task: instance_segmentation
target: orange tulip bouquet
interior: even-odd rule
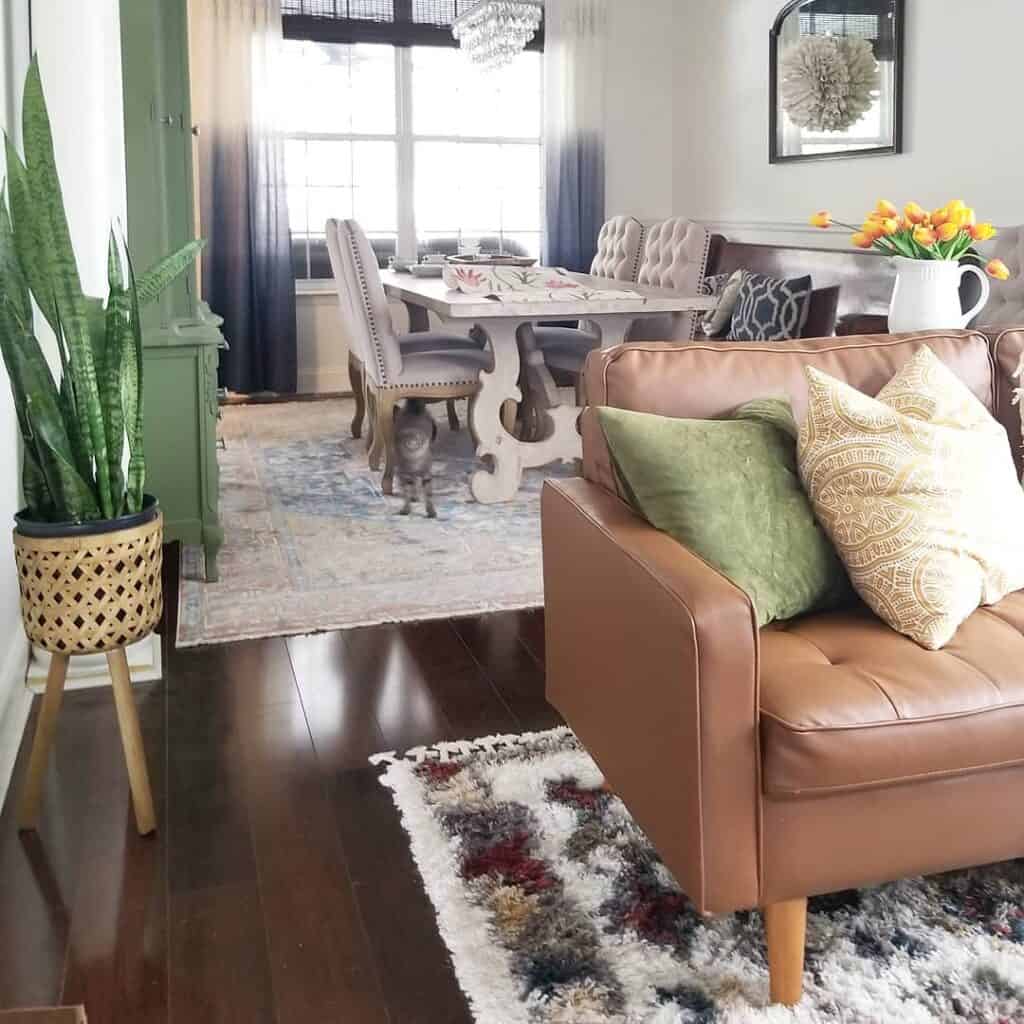
[[[862,249],[875,249],[887,255],[919,260],[959,261],[966,258],[984,262],[973,246],[995,237],[998,232],[990,222],[977,222],[975,212],[961,200],[955,200],[930,213],[915,202],[908,203],[902,212],[888,200],[881,200],[860,227],[835,220],[827,210],[818,211],[809,219],[812,226],[825,229],[838,226],[852,230],[852,245]],[[1011,275],[1005,263],[998,259],[991,259],[985,266],[986,273],[998,280],[1007,280]]]

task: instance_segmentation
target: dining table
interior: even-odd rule
[[[411,332],[430,330],[429,314],[434,313],[444,329],[460,333],[473,325],[487,337],[493,358],[492,368],[481,371],[479,391],[470,406],[470,424],[482,465],[471,475],[470,488],[479,503],[490,504],[511,500],[517,495],[525,469],[582,458],[582,442],[576,426],[581,409],[573,402],[548,409],[549,429],[539,440],[518,439],[503,423],[502,411],[507,402],[521,402],[519,333],[523,325],[557,321],[585,321],[599,333],[601,349],[624,343],[635,321],[668,315],[677,321],[689,312],[713,309],[717,300],[707,296],[690,296],[666,289],[579,274],[564,275],[581,287],[562,290],[556,301],[540,301],[536,296],[509,292],[487,295],[451,290],[440,277],[419,277],[392,270],[381,273],[386,295],[407,306]]]

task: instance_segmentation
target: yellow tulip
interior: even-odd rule
[[[880,221],[883,235],[888,236],[895,234],[901,229],[901,223],[896,217],[889,217]]]
[[[951,221],[947,221],[938,227],[935,231],[939,241],[946,242],[950,241],[960,233],[961,229],[959,225]]]
[[[832,224],[832,218],[829,210],[821,210],[812,215],[810,219],[810,224],[815,227],[820,228],[829,228]]]
[[[876,211],[885,219],[899,218],[899,211],[897,207],[888,200],[882,199],[877,202]]]
[[[976,214],[974,208],[967,208],[961,215],[961,226],[968,227],[974,226],[976,223]]]
[[[994,237],[997,233],[996,228],[989,222],[983,222],[978,224],[969,226],[968,230],[974,240],[981,242],[987,241]]]
[[[952,216],[959,213],[967,208],[964,200],[956,199],[947,204],[947,209],[949,212],[950,216]]]
[[[863,223],[860,233],[867,236],[874,240],[880,237],[884,234],[884,229],[880,220],[873,219],[869,219]]]
[[[986,266],[986,271],[992,278],[1002,281],[1006,281],[1011,276],[1008,268],[1002,260],[998,259],[992,259]]]
[[[869,234],[863,231],[854,233],[852,237],[852,242],[854,246],[863,249],[869,249],[873,246],[874,238]]]
[[[931,229],[922,225],[915,228],[913,232],[913,237],[915,242],[924,247],[928,248],[934,245],[936,241],[936,233]]]
[[[920,225],[925,223],[929,218],[929,214],[920,205],[915,202],[909,202],[903,211],[907,221],[914,225]]]
[[[931,217],[931,222],[934,227],[940,227],[949,221],[950,217],[949,211],[947,207],[942,207],[932,212]]]

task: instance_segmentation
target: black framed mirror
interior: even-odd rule
[[[780,12],[770,33],[770,150],[770,163],[830,159],[902,152],[904,0],[791,0]]]

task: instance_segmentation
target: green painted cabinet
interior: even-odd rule
[[[204,545],[208,580],[217,579],[217,554],[224,538],[219,519],[217,444],[217,363],[224,341],[219,329],[220,321],[197,297],[195,271],[175,283],[144,315],[145,433],[147,460],[147,489],[158,497],[165,514],[165,539]],[[137,267],[147,266],[194,236],[192,137],[189,91],[187,0],[120,0],[124,98],[129,250]]]

